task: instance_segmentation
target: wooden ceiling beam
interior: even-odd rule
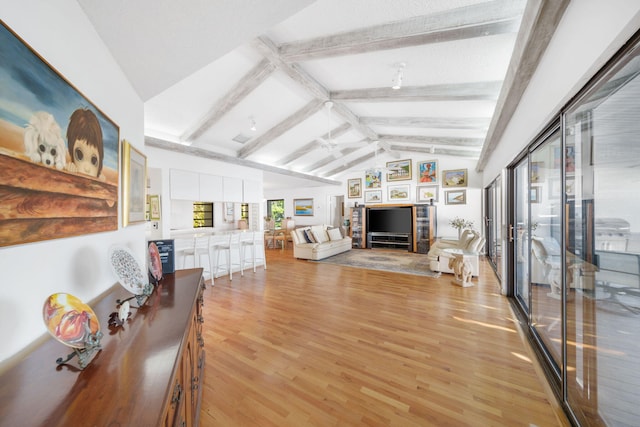
[[[359,149],[355,147],[346,148],[341,150],[335,149],[335,153],[333,153],[319,160],[306,168],[307,171],[310,172],[314,171],[334,162],[339,161],[348,155]]]
[[[214,104],[208,112],[197,121],[194,125],[181,135],[181,140],[188,142],[195,140],[214,125],[229,111],[241,102],[249,94],[273,73],[275,66],[269,61],[265,59],[260,62],[241,78],[219,101]]]
[[[490,122],[490,118],[470,117],[361,117],[360,122],[369,126],[402,127],[421,128],[444,129],[448,129],[487,130]]]
[[[500,95],[498,99],[494,115],[487,134],[486,141],[476,166],[476,171],[482,172],[493,152],[497,147],[532,77],[535,72],[548,45],[570,1],[566,0],[549,1],[541,0],[532,0],[527,3],[522,20],[521,28],[518,34],[511,59]]]
[[[337,56],[359,54],[378,50],[397,49],[412,46],[451,41],[507,33],[517,32],[523,7],[525,0],[496,0],[494,1],[412,18],[407,20],[373,26],[361,29],[281,45],[278,50],[281,58],[288,62],[299,62],[307,60]]]
[[[502,83],[501,81],[490,81],[486,82],[474,82],[455,84],[444,84],[424,86],[415,86],[405,87],[395,90],[389,87],[356,89],[350,90],[335,91],[331,92],[331,99],[335,101],[352,102],[399,102],[452,101],[496,101],[499,95]]]
[[[480,150],[461,150],[446,148],[436,147],[412,146],[408,146],[396,145],[392,144],[389,148],[394,151],[410,152],[423,154],[442,155],[450,155],[460,157],[466,157],[475,159],[479,158]]]
[[[283,72],[302,87],[309,93],[317,99],[323,102],[331,100],[331,95],[329,91],[310,75],[298,64],[290,64],[283,61],[274,43],[268,37],[262,36],[254,40],[252,44],[256,50],[277,67],[277,69]],[[359,131],[363,136],[374,139],[377,135],[371,129],[366,126],[361,124],[358,117],[343,104],[334,102],[333,111],[348,123],[355,129]]]
[[[452,146],[479,147],[483,146],[484,138],[478,138],[448,137],[435,137],[411,135],[386,135],[379,135],[379,140],[384,142],[395,143],[407,143],[427,145],[445,145]]]
[[[269,144],[274,140],[288,131],[301,123],[322,109],[324,104],[321,100],[314,99],[300,109],[258,137],[244,145],[242,149],[238,151],[238,157],[243,159]]]
[[[316,139],[314,139],[288,155],[276,163],[284,166],[305,155],[319,148],[320,145]],[[331,130],[331,138],[336,138],[342,135],[348,131],[352,126],[348,123],[343,123],[343,124]],[[328,132],[320,137],[328,141],[329,137],[329,132]]]
[[[376,152],[374,151],[344,164],[331,170],[323,174],[326,176],[333,176],[341,172],[351,168],[355,166],[361,165],[365,162],[376,156]]]
[[[215,152],[209,150],[185,145],[156,138],[145,136],[145,145],[165,150],[184,154],[223,162],[279,174],[313,181],[329,185],[342,185],[342,182],[330,179],[277,167],[242,159],[236,157]]]

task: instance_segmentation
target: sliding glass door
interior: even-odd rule
[[[502,279],[502,211],[502,177],[497,177],[486,190],[485,223],[486,228],[485,233],[487,241],[487,250],[489,262],[491,263],[499,279]]]
[[[532,142],[527,150],[509,169],[509,225],[509,268],[510,288],[528,323],[528,332],[538,350],[551,384],[561,397],[575,424],[605,426],[636,426],[640,417],[640,253],[640,92],[640,32],[587,87],[563,108],[558,120]],[[495,204],[493,193],[488,189],[488,205]],[[488,236],[495,229],[487,222]]]
[[[530,296],[531,326],[548,356],[555,371],[560,372],[562,365],[562,242],[562,219],[563,215],[561,166],[562,158],[560,131],[558,125],[540,138],[540,143],[530,152],[530,182],[529,195],[530,227],[527,234],[529,237],[530,277],[531,292]]]
[[[513,264],[513,274],[515,285],[514,290],[514,294],[524,313],[529,314],[529,252],[528,248],[529,208],[529,163],[528,159],[523,159],[515,168],[513,177],[514,181],[513,185],[514,207],[514,224],[510,224],[510,236],[514,239],[513,246],[515,253]]]
[[[564,131],[566,142],[565,154],[567,239],[565,279],[567,286],[567,365],[566,388],[567,402],[582,425],[625,426],[639,425],[640,413],[640,194],[638,188],[640,184],[640,49],[637,44],[602,78],[566,112]]]

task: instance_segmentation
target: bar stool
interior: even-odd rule
[[[193,267],[203,267],[203,276],[210,276],[213,280],[213,276],[209,257],[207,256],[205,264],[202,263],[202,256],[208,255],[209,247],[209,236],[203,236],[197,236],[193,237],[191,247],[187,247],[182,250],[183,259],[182,264],[183,269],[186,262],[187,257],[193,258]]]
[[[240,253],[241,275],[243,275],[244,267],[247,260],[247,255],[246,250],[251,249],[251,260],[253,267],[253,272],[256,273],[256,261],[262,261],[262,262],[266,271],[267,267],[265,253],[265,242],[263,232],[253,231],[254,232],[242,233],[240,240]]]
[[[236,263],[232,263],[232,254],[234,250],[239,253],[239,237],[240,233],[235,232],[224,234],[211,236],[209,243],[209,255],[210,263],[212,266],[212,282],[213,284],[213,279],[219,277],[219,272],[225,272],[229,274],[229,280],[232,280],[233,266],[237,265],[240,268],[240,262]],[[223,267],[220,262],[220,255],[225,254],[226,268]]]

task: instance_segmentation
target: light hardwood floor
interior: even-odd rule
[[[294,259],[290,250],[267,250],[267,269],[249,270],[230,281],[225,276],[206,288],[204,305],[206,361],[201,419],[201,426],[522,426],[562,426],[569,425],[548,390],[515,324],[507,299],[499,294],[499,285],[486,260],[482,262],[480,277],[470,289],[451,285],[452,276],[445,274],[437,279],[343,267]]]

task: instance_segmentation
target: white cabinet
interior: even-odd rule
[[[170,169],[170,199],[177,200],[213,202],[256,203],[261,202],[262,198],[260,182],[254,181],[244,181],[239,178],[226,177],[174,169]]]
[[[228,177],[223,177],[223,197],[222,201],[229,202],[236,202],[240,203],[243,202],[243,182],[241,179]]]
[[[262,198],[260,182],[256,181],[244,180],[243,183],[243,203],[260,203],[262,200]]]
[[[199,200],[200,187],[199,180],[199,174],[195,172],[172,169],[170,171],[170,196],[172,200],[186,200],[195,201]]]
[[[206,174],[200,174],[200,196],[199,201],[207,202],[211,202],[224,201],[223,186],[223,177],[219,176],[212,175]]]

